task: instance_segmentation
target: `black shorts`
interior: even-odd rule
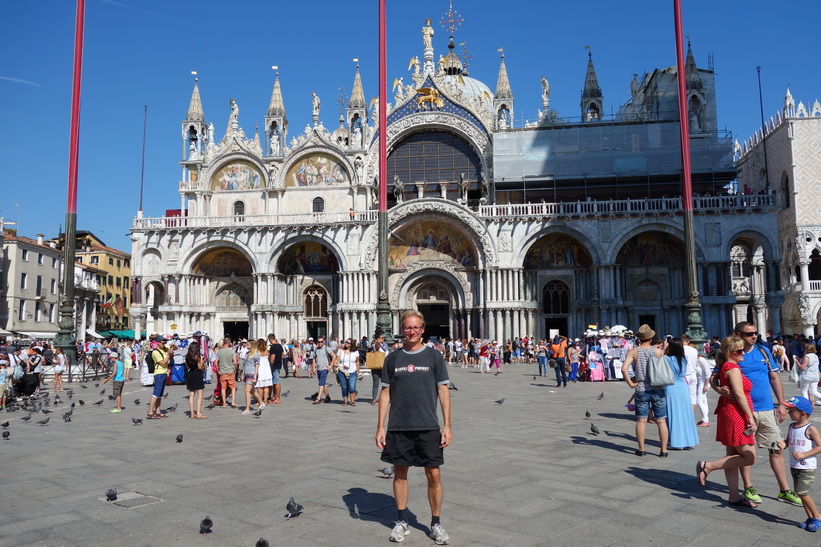
[[[441,445],[441,430],[429,430],[427,431],[388,431],[386,435],[386,444],[381,456],[382,461],[398,466],[433,467],[438,467],[444,464],[443,449]]]

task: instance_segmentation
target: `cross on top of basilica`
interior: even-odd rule
[[[452,7],[452,0],[449,4],[449,10],[445,13],[445,17],[442,18],[441,23],[444,28],[448,29],[450,35],[452,36],[455,31],[464,21]]]

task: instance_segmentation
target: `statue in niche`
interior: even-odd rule
[[[364,161],[362,156],[356,156],[354,163],[354,168],[356,175],[357,181],[361,183],[365,182],[363,177]]]
[[[278,131],[274,130],[271,135],[270,144],[271,156],[279,156],[281,152],[280,145],[280,137]]]
[[[548,81],[544,75],[541,78],[542,92],[542,96],[541,94],[543,108],[546,110],[549,108],[550,100],[550,86]]]
[[[362,148],[362,136],[361,125],[357,124],[354,128],[353,133],[351,144],[351,147]]]
[[[462,203],[467,203],[468,193],[470,182],[466,177],[464,173],[460,173],[459,186],[459,198]]]
[[[393,180],[394,186],[394,194],[397,202],[400,203],[403,201],[404,184],[401,180],[398,175],[395,175]]]
[[[199,154],[197,150],[196,142],[193,138],[190,142],[189,149],[189,160],[198,160],[199,158]]]
[[[634,100],[637,97],[638,93],[638,89],[637,74],[633,74],[633,78],[630,85],[630,90],[631,96]]]
[[[213,122],[211,122],[208,127],[208,145],[209,149],[213,147],[214,145],[214,138],[215,130]]]
[[[445,60],[444,56],[440,54],[440,56],[438,62],[438,66],[439,72],[443,73],[445,70]]]
[[[425,49],[432,49],[432,39],[434,35],[434,30],[431,24],[431,19],[426,19],[425,25],[422,29],[423,43]]]
[[[486,177],[485,173],[482,172],[480,182],[482,199],[487,200],[489,196],[489,192],[490,188],[489,182]]]

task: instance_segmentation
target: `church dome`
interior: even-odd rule
[[[456,56],[453,36],[451,36],[448,46],[450,51],[447,56],[441,58],[442,67],[445,73],[444,84],[445,90],[452,95],[459,95],[457,90],[461,91],[462,101],[471,106],[476,106],[476,100],[490,112],[493,108],[493,93],[489,87],[482,82],[467,75],[467,71],[463,69],[462,61]]]

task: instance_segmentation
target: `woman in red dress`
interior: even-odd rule
[[[752,411],[753,406],[749,393],[753,384],[741,372],[738,363],[743,357],[744,342],[738,337],[732,336],[724,339],[716,358],[716,363],[720,368],[719,375],[720,385],[731,387],[732,397],[721,396],[715,412],[718,416],[717,423],[716,440],[726,446],[726,456],[712,462],[700,461],[696,467],[698,481],[702,486],[706,486],[706,477],[713,471],[720,469],[724,470],[729,492],[728,504],[755,508],[756,504],[741,496],[739,491],[738,468],[745,466],[752,466],[755,462],[754,436],[756,425]]]

